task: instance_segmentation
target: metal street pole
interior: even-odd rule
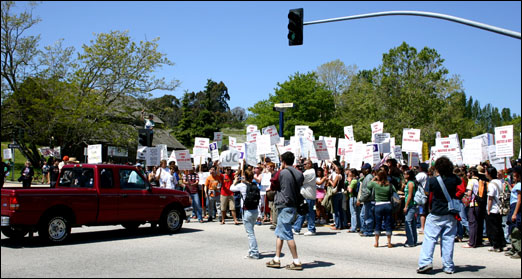
[[[284,110],[280,110],[279,113],[279,136],[282,137],[283,137],[284,125]],[[279,102],[282,103],[283,103],[283,101]]]
[[[459,23],[500,34],[518,39],[521,39],[521,33],[501,28],[486,24],[457,17],[438,13],[427,12],[417,11],[388,11],[386,12],[380,12],[365,14],[343,17],[333,18],[329,19],[304,22],[303,25],[308,25],[340,21],[356,19],[374,17],[396,15],[400,15],[421,16],[442,19]]]

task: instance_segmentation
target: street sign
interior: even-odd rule
[[[8,144],[8,148],[20,148],[20,145],[18,144]]]
[[[293,108],[294,106],[294,104],[292,103],[278,103],[273,105],[275,106],[273,107],[278,108]]]

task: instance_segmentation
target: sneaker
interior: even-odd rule
[[[268,228],[271,230],[275,230],[276,228],[276,226],[274,225],[272,225]]]
[[[509,258],[514,259],[521,259],[520,253],[519,255],[518,253],[513,255]]]
[[[274,268],[280,268],[280,262],[277,262],[272,259],[272,260],[269,261],[271,262],[267,262],[266,265],[267,267]]]
[[[454,270],[444,270],[444,273],[449,274],[454,274]]]
[[[419,267],[416,271],[417,273],[422,274],[426,273],[432,270],[433,268],[432,264],[428,264],[428,265],[421,267]]]
[[[404,247],[411,248],[411,247],[415,247],[415,245],[405,244]]]
[[[303,235],[303,232],[302,234],[299,230],[299,232],[297,231],[293,231],[293,234],[296,235]]]
[[[243,258],[245,259],[253,259],[257,260],[261,258],[257,255],[248,255]]]
[[[309,231],[305,233],[304,232],[304,236],[312,236],[316,235],[316,232],[313,232]]]
[[[262,225],[261,221],[257,221],[256,224],[256,225],[261,226]]]
[[[515,252],[512,250],[510,250],[506,252],[503,254],[506,256],[511,256],[515,255]]]

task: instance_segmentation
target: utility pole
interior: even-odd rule
[[[284,125],[284,112],[289,108],[293,108],[295,104],[291,103],[283,103],[282,100],[279,104],[275,104],[273,108],[274,111],[279,111],[279,136],[282,137],[283,137]]]

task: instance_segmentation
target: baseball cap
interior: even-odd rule
[[[144,166],[140,163],[137,163],[136,166],[137,167],[141,167]]]
[[[477,165],[477,168],[478,172],[483,174],[484,172],[484,168],[483,167],[479,165],[478,167]]]
[[[365,163],[361,168],[362,169],[371,169],[371,165],[369,163]]]

